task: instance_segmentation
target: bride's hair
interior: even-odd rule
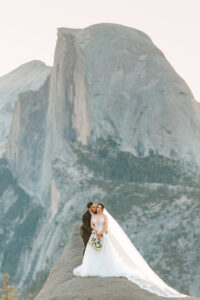
[[[100,202],[96,205],[98,206],[99,204],[102,208],[102,212],[104,210],[104,206],[105,207],[103,202]]]

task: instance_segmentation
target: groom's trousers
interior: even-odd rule
[[[83,255],[84,255],[87,244],[89,240],[91,234],[85,233],[82,235],[83,243],[84,241],[84,246]]]
[[[82,238],[84,243],[84,247],[83,254],[85,253],[85,249],[89,240],[90,236],[92,232],[92,229],[90,224],[91,218],[91,214],[88,209],[82,216],[82,220],[83,224],[81,226],[80,230],[80,234]]]

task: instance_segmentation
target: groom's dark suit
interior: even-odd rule
[[[85,251],[85,249],[86,247],[91,234],[93,229],[91,227],[90,222],[91,218],[91,214],[89,210],[87,210],[82,216],[82,223],[83,223],[80,228],[80,234],[83,240],[84,244],[84,248],[83,255]]]

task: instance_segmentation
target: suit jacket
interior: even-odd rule
[[[90,236],[92,232],[93,228],[92,230],[90,223],[91,218],[91,214],[89,210],[87,210],[82,216],[82,223],[83,223],[80,228],[80,233],[83,238],[86,238]]]

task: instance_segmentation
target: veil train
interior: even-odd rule
[[[127,268],[128,272],[126,278],[138,285],[142,288],[147,290],[160,296],[169,297],[178,297],[176,298],[185,297],[192,297],[185,294],[180,293],[166,284],[150,267],[139,252],[135,247],[121,227],[115,219],[111,215],[105,208],[104,211],[108,218],[108,234],[115,250],[118,254],[122,262]]]

